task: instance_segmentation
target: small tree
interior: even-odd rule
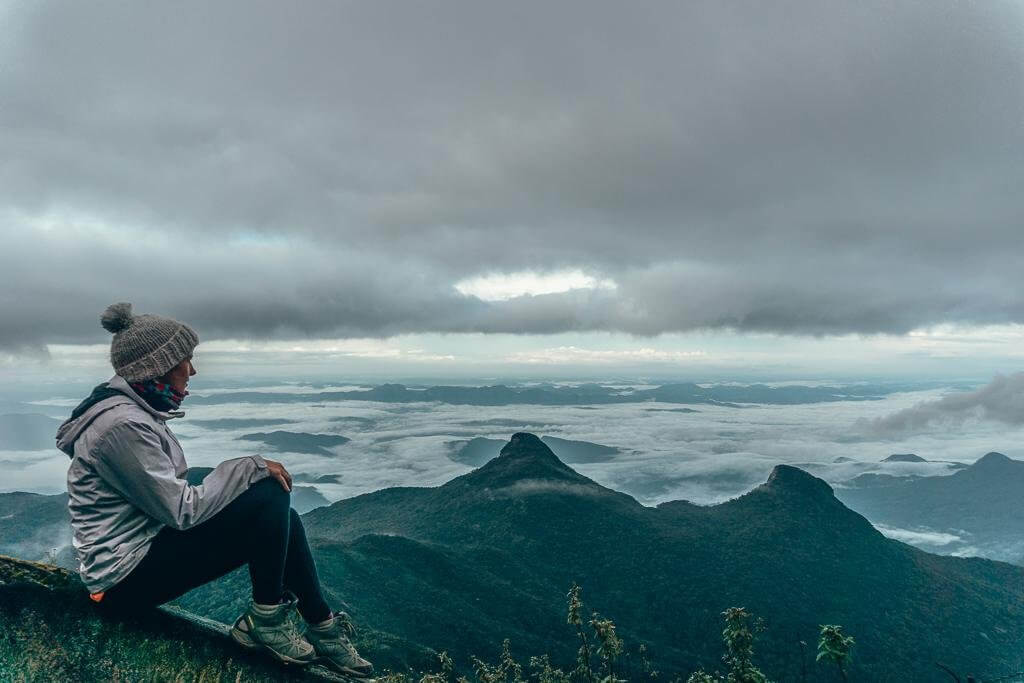
[[[477,680],[481,683],[522,683],[522,667],[512,656],[510,650],[510,639],[503,639],[502,650],[498,664],[493,666],[475,656],[471,658]]]
[[[754,632],[761,629],[760,621],[756,622],[753,631],[749,624],[751,615],[743,608],[733,607],[722,613],[725,619],[726,625],[722,633],[726,649],[722,659],[728,668],[728,673],[723,677],[720,673],[710,674],[700,669],[690,676],[687,683],[769,683],[769,679],[752,663],[753,653]]]
[[[532,656],[529,661],[529,666],[533,672],[532,676],[537,679],[537,683],[570,683],[571,678],[560,669],[552,667],[549,654],[545,654],[540,656]]]
[[[568,594],[568,614],[567,623],[575,626],[580,643],[580,647],[577,654],[577,667],[569,674],[572,679],[583,680],[589,683],[595,683],[594,675],[591,660],[591,652],[590,645],[583,627],[582,619],[580,615],[583,605],[579,597],[580,588],[574,581]]]
[[[824,659],[835,661],[843,682],[848,680],[846,668],[851,658],[851,650],[855,642],[853,636],[843,636],[842,627],[838,625],[822,625],[816,661]]]
[[[615,665],[617,658],[623,653],[623,641],[618,637],[614,622],[609,619],[602,619],[595,611],[589,623],[594,630],[598,645],[597,649],[601,662],[602,681],[615,681]]]
[[[653,668],[651,663],[647,655],[647,649],[645,644],[641,643],[638,648],[638,652],[640,660],[642,672],[648,676],[652,680],[656,680],[658,676],[659,672]]]
[[[726,679],[730,683],[766,683],[768,679],[752,662],[753,652],[754,632],[748,624],[751,615],[743,608],[734,607],[726,610],[723,614],[727,624],[723,632],[723,637],[726,647],[726,653],[722,659],[730,669]],[[760,630],[761,622],[756,622],[755,630]]]

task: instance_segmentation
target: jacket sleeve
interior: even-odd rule
[[[159,434],[151,427],[141,422],[125,421],[110,428],[94,448],[97,473],[127,500],[155,519],[178,530],[188,529],[212,517],[256,481],[270,476],[264,459],[258,455],[241,457],[224,461],[205,477],[201,485],[191,486],[186,480],[177,478],[172,461],[162,448]]]

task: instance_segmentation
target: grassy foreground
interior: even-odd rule
[[[76,574],[48,565],[0,556],[0,681],[35,682],[74,681],[203,681],[207,683],[253,681],[348,681],[321,667],[293,668],[281,665],[264,655],[243,650],[226,636],[227,626],[172,609],[158,608],[143,618],[113,618],[100,613],[90,601]]]

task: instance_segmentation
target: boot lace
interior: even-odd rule
[[[286,639],[290,645],[301,650],[306,639],[296,623],[294,616],[297,610],[298,599],[293,594],[286,590],[284,599],[285,609],[285,613],[281,622],[278,626],[273,629]]]
[[[297,626],[290,613],[284,621],[282,625],[282,633],[288,640],[291,645],[301,649],[303,643],[306,639]]]
[[[349,615],[343,611],[334,612],[334,616],[345,633],[349,636],[354,636],[356,632],[355,627]]]

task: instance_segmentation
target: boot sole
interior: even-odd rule
[[[353,678],[357,678],[367,682],[375,680],[372,672],[361,672],[358,670],[335,664],[333,661],[325,657],[321,657],[316,660],[316,664],[320,664],[336,672]]]
[[[368,672],[364,672],[335,664],[331,659],[323,657],[318,657],[310,662],[299,661],[303,664],[315,663],[326,667],[336,672],[353,678],[357,678],[369,683],[376,680],[373,675],[372,671]],[[233,628],[230,634],[234,641],[243,647],[251,650],[266,649],[276,655],[273,651],[252,640],[249,635],[239,629]]]

